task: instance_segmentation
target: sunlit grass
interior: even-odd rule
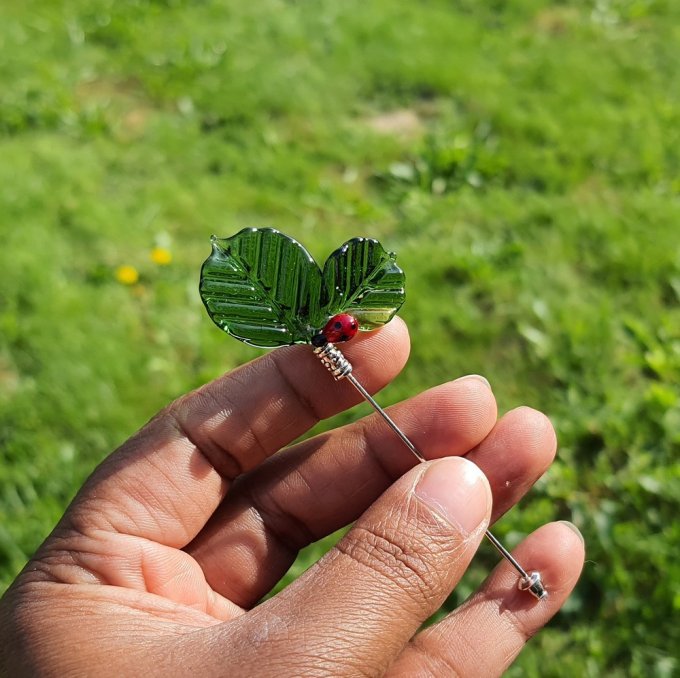
[[[554,3],[527,0],[513,3],[378,2],[254,3],[166,0],[52,2],[31,0],[0,9],[0,272],[0,582],[6,586],[51,527],[92,467],[171,399],[258,354],[219,333],[204,313],[197,291],[198,268],[209,251],[209,234],[228,235],[248,225],[276,226],[303,242],[320,261],[348,237],[370,234],[396,252],[409,280],[404,316],[412,328],[413,352],[405,372],[380,397],[385,404],[466,372],[483,373],[491,380],[503,411],[524,403],[547,410],[557,427],[562,449],[553,470],[496,529],[511,544],[546,519],[573,519],[586,535],[589,558],[580,587],[564,612],[533,642],[514,670],[516,675],[669,676],[677,669],[679,585],[680,421],[680,5],[660,0]],[[460,600],[495,562],[494,553],[484,548],[451,604]],[[323,549],[313,545],[293,568],[296,575]]]

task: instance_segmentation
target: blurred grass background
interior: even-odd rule
[[[463,373],[484,373],[493,385],[502,411],[526,403],[550,413],[561,441],[558,462],[524,502],[499,523],[495,532],[511,545],[545,520],[572,519],[586,535],[588,559],[580,585],[565,609],[525,651],[510,676],[669,676],[678,674],[680,591],[680,463],[680,4],[669,0],[450,2],[228,0],[27,0],[0,6],[0,591],[6,587],[51,527],[92,467],[169,400],[259,353],[219,333],[201,309],[196,280],[212,232],[227,236],[247,225],[273,225],[302,241],[320,261],[349,236],[371,235],[396,252],[408,278],[408,299],[402,314],[412,327],[413,353],[405,372],[379,398],[386,404]],[[485,544],[450,606],[462,600],[498,559]],[[287,578],[295,576],[324,550],[324,543],[307,549]]]

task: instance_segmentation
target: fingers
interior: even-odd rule
[[[550,421],[543,413],[528,407],[520,407],[505,414],[498,422],[491,432],[467,457],[472,460],[484,471],[492,488],[494,499],[492,522],[494,522],[524,496],[534,483],[548,468],[555,457],[557,442],[554,429]]]
[[[467,567],[481,539],[491,512],[491,492],[485,477],[473,463],[454,457],[423,464],[411,470],[385,492],[332,551],[285,590],[240,619],[239,632],[251,637],[260,637],[265,628],[269,647],[285,644],[287,675],[319,674],[328,675],[382,675],[415,631],[443,602]],[[226,659],[219,654],[230,652],[218,638],[213,638],[216,666]],[[246,649],[255,663],[258,644],[252,643]]]
[[[335,383],[308,347],[297,346],[278,349],[228,374],[175,402],[111,457],[94,473],[70,510],[67,520],[79,530],[96,527],[150,539],[173,547],[183,547],[196,535],[224,497],[230,481],[239,474],[250,469],[315,424],[319,418],[329,416],[355,404],[360,398],[349,384]],[[347,345],[346,356],[356,362],[356,372],[369,390],[376,391],[389,382],[403,367],[409,351],[408,334],[404,323],[396,318],[379,331],[362,335]]]
[[[172,411],[180,428],[224,477],[231,479],[253,468],[274,452],[286,445],[323,419],[354,405],[362,399],[349,383],[336,381],[326,372],[309,346],[277,349],[194,392],[174,404]],[[342,349],[350,362],[356,362],[356,374],[373,393],[383,387],[397,375],[405,363],[409,352],[408,334],[404,323],[398,318],[377,332],[359,335]]]
[[[201,565],[211,587],[243,607],[251,607],[280,579],[294,559],[299,549],[353,521],[395,480],[417,461],[376,414],[352,424],[304,442],[274,457],[239,482],[205,529],[187,549]],[[492,428],[496,419],[496,404],[489,386],[478,378],[468,377],[438,386],[389,409],[390,414],[428,457],[464,454],[481,442]]]
[[[276,584],[293,562],[299,549],[355,520],[395,479],[416,462],[410,453],[398,443],[392,431],[378,417],[374,416],[302,443],[269,460],[237,485],[198,538],[187,549],[202,566],[211,587],[240,606],[251,607]],[[511,411],[495,424],[496,404],[490,389],[479,378],[469,377],[444,384],[388,409],[391,415],[428,458],[465,454],[485,471],[494,495],[493,519],[517,502],[549,465],[555,454],[555,433],[547,417],[528,407]]]
[[[570,523],[553,523],[542,527],[529,536],[513,553],[528,571],[535,570],[540,572],[549,594],[548,598],[537,602],[530,594],[517,590],[517,574],[507,562],[501,563],[472,597],[445,619],[417,635],[390,670],[389,676],[445,675],[468,676],[499,676],[506,670],[528,641],[561,607],[577,582],[584,561],[584,547],[582,537]]]

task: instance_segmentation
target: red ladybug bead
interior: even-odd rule
[[[359,324],[355,318],[348,314],[338,314],[330,318],[321,333],[328,342],[335,343],[348,341],[356,335],[359,329]]]

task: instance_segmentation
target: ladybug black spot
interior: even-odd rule
[[[338,321],[337,320],[334,324],[334,328],[337,329],[341,329],[342,327],[342,323]]]

